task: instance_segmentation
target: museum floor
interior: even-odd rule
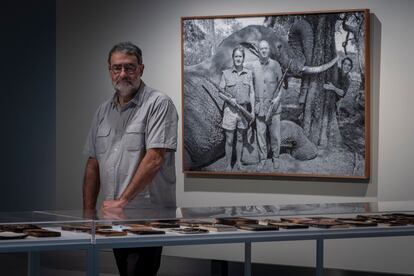
[[[241,263],[215,263],[214,265],[208,260],[163,256],[161,267],[158,276],[239,276],[243,275],[243,267]],[[58,252],[45,252],[41,253],[41,263],[40,276],[85,276],[85,254],[79,251],[68,252],[60,251]],[[303,276],[314,275],[314,270],[311,268],[257,264],[253,264],[252,271],[252,275],[257,276],[277,275],[288,276]],[[13,253],[9,254],[3,253],[0,256],[0,275],[26,276],[27,258],[25,253]],[[110,251],[104,251],[100,253],[100,276],[114,276],[118,275],[116,269],[115,262]],[[327,276],[394,276],[402,274],[387,274],[326,269],[324,275]],[[227,265],[228,274],[220,272]]]

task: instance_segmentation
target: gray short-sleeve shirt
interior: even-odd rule
[[[155,204],[163,206],[176,206],[175,187],[176,176],[175,171],[175,153],[177,145],[177,131],[178,117],[176,109],[170,98],[161,92],[146,86],[142,81],[140,87],[132,100],[122,108],[118,105],[116,96],[102,104],[95,113],[84,149],[84,154],[98,160],[101,186],[105,199],[109,200],[119,198],[130,182],[145,154],[147,149],[154,148],[163,148],[167,149],[164,163],[150,184],[128,204],[128,207],[137,207],[149,204]]]

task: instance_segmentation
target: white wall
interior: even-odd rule
[[[340,202],[370,200],[414,200],[414,193],[412,161],[414,149],[410,144],[414,137],[414,125],[410,120],[414,113],[414,95],[411,84],[413,57],[409,51],[414,47],[414,32],[414,1],[359,1],[259,0],[253,1],[237,0],[127,1],[67,1],[59,0],[57,6],[57,206],[65,209],[81,207],[81,185],[85,158],[81,154],[82,149],[92,116],[98,104],[110,96],[112,92],[106,65],[107,54],[112,45],[120,41],[131,40],[142,48],[146,67],[143,78],[146,83],[171,95],[182,120],[181,107],[181,80],[180,17],[185,16],[282,12],[362,8],[371,8],[371,138],[371,178],[369,183],[332,182],[267,179],[185,177],[182,173],[181,159],[182,143],[181,138],[177,155],[177,199],[180,206],[194,206],[328,202]],[[411,252],[414,248],[414,238],[386,238],[328,242],[326,248],[330,251],[325,261],[328,267],[374,270],[414,274]],[[284,243],[258,244],[254,246],[253,261],[312,266],[314,262],[314,242],[290,242]],[[166,249],[167,254],[234,259],[240,261],[242,252],[240,245],[222,246],[173,247]],[[381,253],[392,249],[392,255]]]

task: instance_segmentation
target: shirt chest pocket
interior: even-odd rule
[[[127,127],[125,133],[124,140],[125,138],[125,146],[126,150],[131,151],[135,151],[139,150],[143,148],[145,144],[145,124],[141,123],[137,123],[139,124],[133,124]]]
[[[245,87],[249,87],[250,85],[250,80],[248,78],[244,78],[242,82],[243,86]]]
[[[228,87],[232,87],[236,85],[236,80],[232,78],[230,78],[226,80],[226,86]]]
[[[233,80],[231,79],[226,81],[226,92],[227,92],[233,96],[233,97],[235,96],[236,86],[236,82]]]
[[[100,126],[98,129],[96,139],[96,153],[99,154],[105,153],[107,150],[110,142],[109,140],[111,128],[107,126]]]

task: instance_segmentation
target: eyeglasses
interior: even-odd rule
[[[110,70],[115,74],[117,75],[121,73],[123,68],[124,70],[127,74],[132,75],[136,72],[138,65],[130,63],[126,63],[128,64],[115,64],[110,66]]]

